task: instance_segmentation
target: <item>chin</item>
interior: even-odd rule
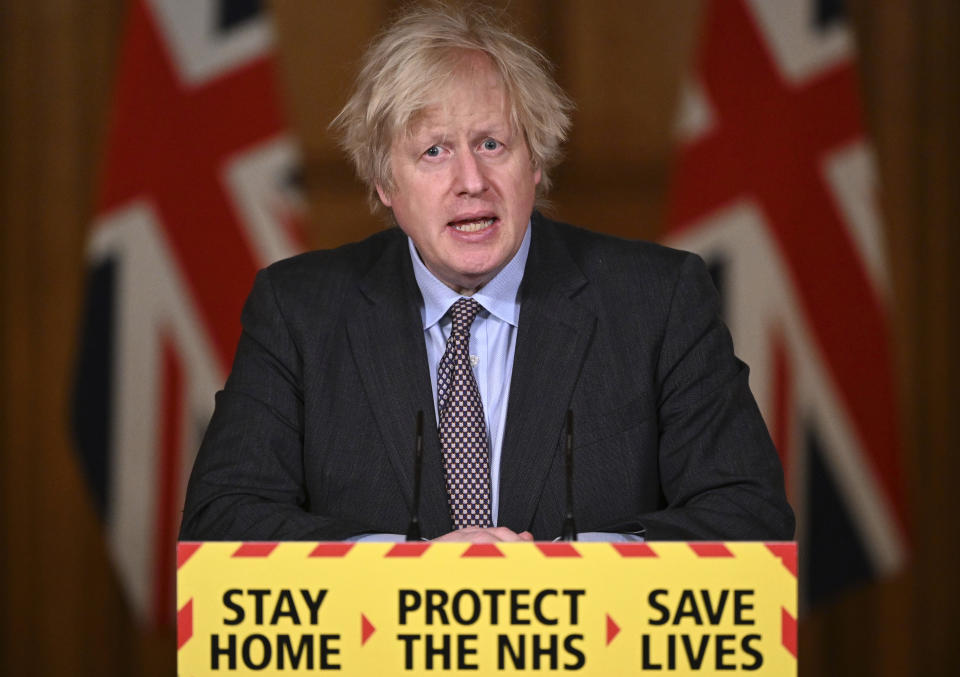
[[[452,286],[459,291],[474,291],[478,289],[488,282],[494,275],[488,270],[461,269],[454,270],[445,281],[449,286],[452,282]]]
[[[457,273],[463,280],[475,282],[481,280],[485,282],[494,276],[496,267],[492,265],[479,266],[463,267],[458,269]]]

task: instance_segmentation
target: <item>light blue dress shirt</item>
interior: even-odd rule
[[[498,524],[499,491],[502,445],[513,366],[520,309],[519,290],[530,248],[531,230],[528,224],[524,237],[516,254],[499,273],[472,296],[483,308],[475,319],[471,328],[470,347],[471,360],[486,418],[490,457],[492,522]],[[420,309],[437,421],[437,369],[446,348],[446,342],[451,332],[451,320],[447,315],[450,306],[462,297],[432,274],[422,261],[412,240],[407,239],[415,277],[423,299]],[[580,532],[577,538],[582,541],[641,540],[630,536],[595,532]],[[404,536],[392,534],[369,534],[349,540],[366,541],[401,541]]]

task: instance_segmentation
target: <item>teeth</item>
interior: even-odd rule
[[[477,232],[492,225],[496,219],[491,218],[489,219],[482,219],[477,221],[455,224],[452,226],[460,232],[468,233]]]

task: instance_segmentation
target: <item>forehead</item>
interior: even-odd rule
[[[471,53],[458,60],[449,74],[424,98],[428,103],[412,115],[402,136],[414,136],[431,130],[456,128],[476,125],[483,126],[510,126],[510,104],[502,78],[485,54]]]

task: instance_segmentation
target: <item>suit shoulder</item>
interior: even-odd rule
[[[675,273],[692,259],[700,260],[697,255],[649,241],[623,238],[559,222],[541,218],[539,224],[545,235],[563,242],[573,258],[585,273],[602,269],[607,275],[620,269],[639,270],[659,275]]]
[[[405,235],[397,228],[388,228],[360,241],[347,244],[331,249],[310,251],[275,262],[266,268],[264,272],[269,276],[274,285],[282,286],[293,285],[302,288],[303,284],[315,285],[346,284],[357,281],[390,250],[399,246],[405,246]]]
[[[647,317],[666,316],[678,293],[684,298],[695,296],[701,300],[715,296],[716,292],[703,260],[695,254],[646,241],[626,239],[587,230],[566,224],[542,220],[538,226],[542,240],[554,253],[554,257],[567,258],[589,284],[583,289],[597,307],[609,304],[622,308],[626,305],[633,312],[642,313]]]

